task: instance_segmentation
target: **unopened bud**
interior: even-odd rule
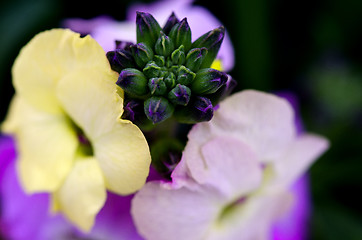
[[[179,83],[183,85],[189,85],[194,79],[196,75],[196,74],[189,69],[184,66],[180,66],[178,69],[177,74],[177,83]]]
[[[155,96],[148,98],[144,103],[144,110],[145,114],[149,120],[151,120],[155,125],[155,123],[159,123],[163,121],[172,116],[172,115],[174,111],[174,107],[166,98],[157,96]]]
[[[228,78],[227,74],[211,68],[207,68],[205,69],[201,69],[201,70],[197,72],[196,76],[190,87],[193,92],[194,93],[199,95],[210,94],[214,93],[221,87],[225,84]]]
[[[176,79],[175,75],[171,72],[165,77],[164,78],[164,82],[165,82],[168,89],[172,89],[176,84]]]
[[[106,56],[110,64],[112,70],[117,72],[120,73],[123,69],[127,68],[131,68],[135,67],[135,64],[131,54],[127,51],[119,49],[116,50],[107,52]]]
[[[229,75],[228,74],[228,78],[225,84],[219,88],[216,92],[208,96],[214,105],[226,97],[230,95],[233,90],[236,86],[237,85],[237,81],[234,79]]]
[[[168,94],[168,98],[173,104],[178,105],[186,106],[189,102],[191,95],[191,90],[186,86],[179,84],[177,84],[176,87],[171,90]]]
[[[145,68],[143,70],[144,74],[149,78],[154,78],[159,77],[162,70],[161,67],[158,66],[154,61],[150,61],[150,62],[146,64]]]
[[[171,30],[169,34],[169,37],[173,40],[175,48],[176,47],[177,48],[182,45],[184,46],[186,52],[190,49],[191,43],[191,30],[189,26],[186,18],[185,18],[176,24],[174,26]]]
[[[204,47],[207,48],[208,52],[201,66],[201,68],[209,68],[216,57],[221,45],[225,35],[225,28],[222,26],[220,27],[208,32],[201,36],[196,40],[192,43],[192,48],[200,48]]]
[[[162,33],[160,37],[157,40],[155,44],[155,51],[158,55],[162,55],[163,56],[168,57],[173,50],[174,50],[174,46],[172,41],[169,37]]]
[[[140,43],[132,45],[131,44],[130,48],[135,61],[138,67],[143,68],[146,64],[148,62],[152,60],[153,58],[153,53],[152,49],[145,44],[143,43]]]
[[[194,48],[189,51],[186,57],[186,61],[185,66],[194,72],[198,71],[204,59],[207,54],[207,49],[203,47],[204,48]]]
[[[135,96],[143,96],[147,94],[148,93],[147,80],[143,73],[136,69],[132,68],[127,68],[123,70],[122,70],[116,83],[119,86],[126,92]]]
[[[148,86],[150,91],[152,95],[164,95],[166,93],[167,89],[166,83],[163,80],[163,78],[151,78],[150,80],[149,78]]]
[[[137,12],[136,20],[137,30],[137,41],[138,43],[142,42],[146,44],[150,47],[153,47],[156,41],[160,35],[160,31],[162,30],[159,24],[151,14],[143,12]]]
[[[172,63],[176,65],[183,65],[185,61],[186,58],[185,57],[184,47],[182,44],[180,47],[172,52],[171,57]]]
[[[213,106],[210,100],[211,99],[205,98],[207,97],[195,96],[197,97],[193,97],[187,106],[177,108],[177,111],[175,111],[175,116],[179,122],[184,123],[192,124],[200,122],[208,121],[212,119],[214,110],[213,111]]]
[[[162,30],[166,35],[168,35],[173,26],[179,22],[179,21],[173,11],[172,13],[168,19]]]

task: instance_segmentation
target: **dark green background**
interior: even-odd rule
[[[236,61],[232,76],[239,81],[238,90],[249,88],[274,92],[284,90],[290,90],[298,97],[306,130],[324,135],[331,140],[331,149],[313,165],[310,172],[314,209],[311,224],[311,239],[362,239],[362,197],[358,194],[362,192],[362,63],[362,1],[358,0],[293,1],[287,0],[270,1],[266,0],[223,0],[216,4],[210,5],[211,1],[196,1],[195,4],[205,6],[224,23],[234,44]],[[14,92],[11,83],[10,69],[21,47],[40,31],[60,26],[61,20],[70,17],[91,18],[104,14],[109,15],[118,20],[124,20],[127,6],[133,1],[112,1],[104,0],[95,2],[87,1],[8,0],[0,2],[0,122],[4,119],[10,99]]]

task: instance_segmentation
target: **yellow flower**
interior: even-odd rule
[[[82,38],[71,30],[55,29],[38,34],[22,49],[13,67],[13,81],[16,91],[6,120],[2,126],[2,131],[16,135],[19,156],[17,167],[23,188],[29,193],[44,192],[52,192],[53,210],[63,212],[68,219],[84,231],[89,231],[93,225],[95,217],[104,204],[107,190],[120,194],[131,194],[143,186],[148,175],[151,160],[147,143],[141,131],[129,121],[119,119],[123,111],[123,92],[115,85],[118,75],[111,70],[104,51],[96,41],[88,36]]]

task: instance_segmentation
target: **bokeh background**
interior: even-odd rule
[[[291,91],[299,101],[300,111],[306,130],[324,135],[331,141],[331,149],[314,164],[309,172],[313,205],[313,210],[310,229],[310,239],[362,239],[362,60],[362,0],[308,0],[300,1],[278,0],[232,0],[212,1],[200,0],[193,3],[208,8],[226,27],[235,48],[236,63],[234,69],[230,74],[239,81],[238,90],[250,88],[271,92]],[[11,67],[20,49],[38,32],[60,26],[62,21],[67,18],[80,18],[89,19],[102,15],[107,15],[117,20],[124,20],[127,7],[136,1],[126,0],[111,1],[107,0],[98,1],[42,0],[1,0],[0,5],[0,121],[4,120],[11,97],[15,93],[11,83]]]

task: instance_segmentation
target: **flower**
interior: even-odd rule
[[[188,142],[183,153],[182,159],[172,174],[172,183],[154,182],[149,182],[136,194],[132,204],[132,214],[137,228],[141,235],[147,239],[266,239],[270,236],[273,223],[287,208],[291,204],[292,196],[288,190],[291,186],[307,169],[314,160],[328,148],[328,141],[322,137],[312,134],[303,134],[297,137],[294,122],[293,108],[284,100],[273,95],[251,90],[247,90],[235,94],[222,102],[213,119],[209,122],[195,125],[189,133]]]
[[[119,194],[126,195],[134,192],[143,186],[149,173],[150,157],[147,143],[141,131],[129,121],[120,119],[123,106],[122,92],[114,83],[118,75],[111,70],[104,51],[95,40],[88,36],[81,38],[73,31],[61,29],[54,29],[37,35],[22,49],[13,67],[13,81],[16,91],[7,118],[2,127],[5,133],[14,134],[19,152],[17,167],[22,187],[27,193],[48,192],[52,194],[52,211],[61,211],[73,223],[84,231],[89,231],[93,225],[95,217],[106,201],[106,190]]]

